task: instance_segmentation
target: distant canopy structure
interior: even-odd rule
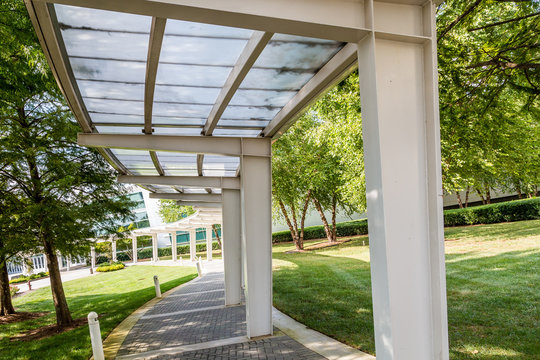
[[[118,181],[139,184],[154,193],[153,197],[175,199],[181,204],[222,210],[226,304],[240,303],[242,284],[246,293],[247,330],[249,338],[272,334],[271,213],[271,145],[320,94],[358,67],[361,95],[376,347],[378,359],[448,359],[448,345],[442,211],[442,198],[436,60],[435,5],[432,1],[404,0],[375,1],[371,0],[116,0],[25,0],[39,39],[58,82],[83,131],[79,136],[79,144],[97,148],[120,174]]]

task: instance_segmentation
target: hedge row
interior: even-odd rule
[[[486,224],[515,221],[540,219],[540,198],[532,198],[534,199],[519,200],[461,209],[448,210],[444,211],[444,225],[448,227],[478,224]],[[368,234],[368,226],[366,218],[359,220],[349,221],[336,224],[337,236],[339,237],[343,236],[364,235]],[[305,240],[324,238],[326,237],[323,225],[305,227],[304,236]],[[292,241],[292,237],[289,230],[273,233],[272,239],[273,243],[286,242]]]
[[[511,201],[461,209],[455,209],[444,211],[444,218],[445,226],[457,226],[479,224],[487,224],[516,221],[540,219],[540,198]]]
[[[27,282],[31,280],[34,280],[44,278],[49,276],[49,273],[47,272],[40,272],[40,273],[29,275],[31,276],[20,276],[9,281],[10,284],[17,283]]]
[[[124,268],[126,266],[122,263],[115,262],[117,263],[110,264],[104,265],[106,264],[102,264],[95,269],[98,272],[105,272],[116,271]]]

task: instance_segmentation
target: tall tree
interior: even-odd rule
[[[195,210],[190,206],[183,206],[177,205],[176,201],[172,200],[159,200],[159,209],[158,211],[161,218],[165,223],[175,222],[195,213]]]
[[[26,218],[24,224],[32,233],[29,244],[36,251],[43,251],[47,257],[54,306],[56,313],[57,326],[61,328],[70,324],[72,320],[61,281],[57,253],[69,256],[87,255],[91,239],[99,230],[114,231],[116,224],[130,215],[129,202],[123,197],[124,191],[116,182],[114,171],[96,151],[78,146],[76,139],[79,128],[65,105],[64,101],[44,58],[22,1],[8,0],[2,2],[0,10],[0,135],[0,150],[2,154],[0,166],[0,180],[6,183],[18,203],[21,213],[16,215]]]

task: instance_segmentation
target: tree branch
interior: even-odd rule
[[[477,0],[466,10],[457,18],[446,27],[438,36],[437,42],[438,42],[451,30],[467,16],[483,1],[481,0]]]
[[[496,26],[512,22],[517,21],[536,16],[540,15],[540,12],[536,12],[538,13],[535,13],[507,20],[493,23],[489,24],[479,27],[468,29],[469,32],[471,32]]]

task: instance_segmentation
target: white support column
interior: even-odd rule
[[[138,248],[137,243],[137,238],[138,237],[134,236],[132,238],[132,261],[134,264],[137,263],[138,259],[138,255],[137,252]]]
[[[212,247],[213,243],[212,238],[212,227],[207,227],[206,230],[206,241],[207,257],[207,261],[212,261]]]
[[[171,245],[172,259],[173,261],[177,261],[177,252],[176,231],[170,233],[171,239]]]
[[[94,269],[95,269],[96,265],[96,256],[95,247],[91,247],[91,252],[90,256],[91,260],[91,268]]]
[[[377,360],[443,360],[449,358],[447,321],[440,152],[434,7],[431,3],[421,6],[374,3],[370,0],[365,2],[368,10],[366,24],[376,29],[386,27],[398,28],[407,21],[391,21],[402,17],[418,16],[419,29],[403,27],[399,29],[405,36],[390,36],[374,31],[358,42],[358,55],[364,143],[368,219],[369,223],[372,290]],[[414,30],[422,33],[406,35]],[[407,211],[403,211],[403,204],[407,204]]]
[[[112,260],[114,263],[117,259],[117,254],[116,241],[114,240],[111,241],[112,256]]]
[[[47,257],[44,253],[43,255],[43,266],[46,272],[47,270],[48,272],[48,266]]]
[[[272,230],[271,197],[271,157],[242,155],[241,160],[241,202],[242,224],[242,245],[244,249],[245,282],[247,326],[247,335],[251,338],[266,335],[271,335],[273,330],[272,321],[272,251],[271,242]],[[271,145],[269,138],[260,139],[259,146],[267,146],[270,154]],[[249,149],[244,148],[243,154],[250,154]]]
[[[191,262],[196,261],[196,229],[190,229],[189,232],[190,253],[190,260],[193,261]]]
[[[71,263],[71,256],[66,256],[67,271],[70,271]]]
[[[62,256],[58,254],[57,257],[57,261],[59,265],[59,269],[63,269],[64,267],[63,268]]]
[[[152,260],[154,263],[158,261],[159,260],[158,253],[158,242],[157,233],[153,233],[152,236]]]
[[[222,254],[224,263],[225,295],[225,305],[235,305],[241,303],[242,287],[241,279],[242,267],[241,240],[241,228],[242,224],[241,217],[241,211],[240,190],[230,190],[224,189],[222,192],[223,200],[222,223]]]

